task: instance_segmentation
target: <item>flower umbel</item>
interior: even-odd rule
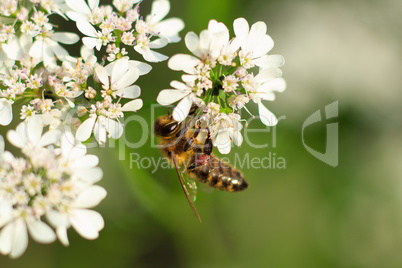
[[[79,143],[75,143],[73,135],[68,132],[62,134],[59,130],[47,131],[42,135],[44,123],[40,117],[35,116],[27,123],[23,122],[14,130],[8,132],[7,137],[12,144],[21,149],[25,158],[14,157],[10,152],[4,151],[4,140],[0,135],[0,252],[13,258],[21,257],[28,245],[28,233],[36,241],[42,243],[52,243],[57,237],[64,245],[68,245],[67,230],[71,225],[85,239],[96,239],[104,224],[102,216],[97,212],[88,209],[97,205],[106,195],[106,191],[101,187],[94,184],[102,178],[102,172],[98,166],[98,158],[93,155],[86,155],[86,147]],[[45,218],[54,229],[44,222]]]
[[[173,111],[173,118],[178,121],[186,120],[192,106],[195,107],[196,118],[211,130],[215,145],[222,154],[230,153],[231,141],[240,146],[242,140],[240,132],[241,124],[240,110],[244,109],[249,113],[246,107],[250,100],[258,105],[259,117],[262,123],[268,126],[275,126],[278,121],[274,114],[265,107],[263,101],[275,101],[275,92],[283,92],[286,87],[280,68],[284,63],[284,58],[279,55],[268,55],[273,46],[273,42],[270,36],[266,34],[266,24],[262,22],[257,22],[250,27],[244,18],[239,18],[234,21],[235,38],[229,40],[229,31],[225,25],[214,20],[209,21],[208,29],[202,31],[199,36],[192,32],[188,33],[185,38],[186,46],[194,55],[180,54],[172,56],[168,63],[169,68],[178,71],[183,71],[182,82],[172,81],[171,86],[175,89],[165,89],[160,92],[157,99],[158,103],[162,105],[170,105],[179,101]]]

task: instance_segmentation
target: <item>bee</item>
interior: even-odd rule
[[[155,136],[159,136],[159,141],[163,155],[174,165],[182,188],[193,212],[198,220],[202,221],[194,205],[196,190],[195,180],[223,191],[234,192],[241,191],[247,188],[248,184],[240,171],[229,165],[212,155],[213,141],[208,127],[205,129],[207,133],[205,141],[202,143],[196,140],[201,131],[201,125],[200,121],[195,121],[195,129],[190,129],[193,119],[181,122],[175,121],[170,114],[158,117],[154,125],[154,130]],[[185,169],[180,173],[180,167]]]

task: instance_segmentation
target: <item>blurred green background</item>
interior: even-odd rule
[[[276,146],[272,143],[273,131],[251,133],[248,137],[255,144],[270,144],[265,148],[256,149],[244,142],[241,148],[234,148],[228,157],[233,161],[237,153],[240,158],[247,156],[262,158],[274,153],[286,161],[286,169],[243,167],[243,172],[251,187],[242,193],[226,193],[200,187],[196,204],[204,223],[199,223],[190,210],[173,169],[138,168],[129,164],[129,153],[135,153],[144,158],[159,159],[159,150],[150,146],[154,141],[149,123],[143,130],[140,123],[133,121],[127,124],[125,139],[134,144],[147,132],[146,143],[139,148],[122,150],[114,148],[93,149],[91,153],[99,155],[105,178],[99,183],[108,190],[108,197],[96,208],[105,218],[105,227],[96,241],[87,241],[69,229],[70,246],[66,249],[59,242],[49,245],[42,245],[30,240],[28,249],[20,259],[14,260],[0,255],[0,267],[250,267],[402,267],[402,180],[401,105],[402,65],[401,18],[402,2],[398,0],[342,0],[338,1],[294,0],[275,1],[259,0],[171,0],[172,8],[169,17],[176,16],[182,18],[186,24],[182,37],[189,31],[199,32],[206,28],[210,19],[222,20],[230,29],[234,18],[244,17],[252,24],[258,21],[265,21],[276,44],[272,52],[284,55],[286,63],[282,70],[289,86],[283,94],[277,94],[277,100],[266,106],[278,116],[287,116],[276,126]],[[339,117],[329,121],[339,123],[339,165],[334,168],[313,157],[303,146],[301,136],[303,123],[310,115],[334,101],[339,101]],[[168,70],[166,62],[153,65],[152,73],[138,80],[145,103],[153,103],[160,89],[169,88],[169,82],[180,77],[179,73]],[[305,131],[305,141],[312,148],[325,152],[326,121],[309,126]],[[160,50],[163,54],[188,53],[182,41]],[[137,119],[141,117],[147,122],[151,122],[151,106],[147,105],[135,114]],[[141,7],[141,15],[148,14],[151,1],[145,0]],[[255,129],[267,129],[256,119],[249,125]],[[155,116],[166,113],[166,109],[158,108]]]

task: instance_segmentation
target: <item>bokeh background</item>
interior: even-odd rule
[[[151,123],[145,127],[134,121],[127,125],[125,135],[127,142],[136,143],[146,134],[146,143],[139,148],[119,150],[117,145],[90,151],[100,156],[100,165],[104,171],[104,179],[99,183],[108,190],[108,197],[96,208],[105,218],[105,227],[97,240],[88,241],[78,236],[73,230],[69,230],[70,246],[65,249],[59,242],[49,245],[42,245],[30,240],[28,249],[20,259],[12,260],[0,255],[0,267],[209,267],[402,267],[402,122],[401,118],[402,52],[402,0],[341,0],[335,1],[297,0],[171,0],[171,16],[181,17],[187,24],[181,36],[190,30],[199,33],[212,18],[223,22],[231,29],[234,18],[245,17],[251,24],[261,20],[267,23],[269,33],[276,43],[272,53],[284,54],[286,61],[283,72],[289,88],[283,93],[277,95],[277,100],[266,106],[278,116],[286,116],[276,127],[276,144],[273,143],[273,133],[256,120],[249,126],[267,131],[248,134],[254,144],[270,144],[264,148],[254,148],[245,142],[241,148],[234,148],[229,156],[233,162],[236,154],[241,158],[246,156],[263,158],[273,154],[286,160],[286,168],[256,168],[244,166],[242,170],[250,185],[249,189],[240,193],[226,193],[200,187],[196,205],[203,220],[201,225],[193,215],[185,199],[174,169],[138,168],[134,164],[130,169],[129,154],[134,152],[144,158],[160,158],[159,150],[150,146],[156,141],[151,133]],[[329,121],[339,123],[339,166],[332,167],[313,157],[303,146],[301,135],[303,123],[312,113],[335,101],[339,102],[339,117]],[[180,78],[178,73],[168,70],[166,62],[153,65],[151,74],[140,78],[138,82],[142,89],[142,98],[147,105],[134,115],[151,122],[151,106],[160,90],[168,87],[171,80]],[[326,120],[305,128],[305,142],[312,148],[325,153]],[[187,51],[183,42],[165,47],[161,52],[168,55]],[[144,16],[150,9],[150,0],[145,0],[141,7]],[[166,109],[156,109],[155,116],[166,113]]]

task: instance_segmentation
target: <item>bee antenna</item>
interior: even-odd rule
[[[170,116],[172,113],[172,111],[170,107],[168,110],[168,115]]]

